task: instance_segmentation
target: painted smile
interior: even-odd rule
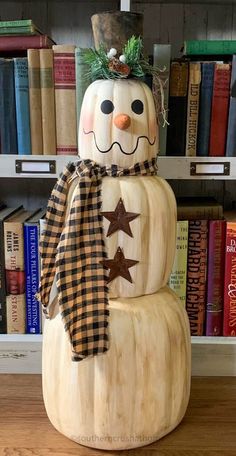
[[[95,132],[93,131],[92,130],[87,132],[83,129],[84,134],[87,135],[91,134],[94,136],[94,140],[96,147],[100,153],[108,153],[112,148],[115,144],[119,146],[121,152],[126,155],[131,155],[135,153],[139,145],[140,138],[141,139],[145,139],[148,141],[149,145],[153,146],[155,144],[156,138],[155,136],[153,141],[150,141],[148,137],[144,135],[138,137],[136,143],[135,147],[133,151],[128,153],[129,152],[124,151],[120,143],[116,141],[114,141],[108,149],[105,149],[103,150],[99,148],[96,139]]]

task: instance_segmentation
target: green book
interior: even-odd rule
[[[171,289],[176,293],[184,307],[186,303],[186,289],[187,267],[187,263],[188,241],[188,220],[178,221],[177,224],[176,249],[174,262],[173,265],[168,284]]]
[[[25,20],[4,21],[0,21],[0,35],[29,35],[42,34],[42,32],[35,25],[31,19],[23,19]]]
[[[185,55],[230,55],[236,53],[236,40],[188,40],[184,42],[183,53]]]
[[[75,59],[76,81],[76,99],[77,121],[77,128],[79,128],[80,114],[82,104],[85,91],[92,81],[91,80],[88,76],[89,69],[89,65],[83,62],[83,53],[85,49],[86,48],[82,48],[78,47],[75,50]]]

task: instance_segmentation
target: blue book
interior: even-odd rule
[[[39,221],[45,214],[45,208],[44,210],[40,210],[24,223],[24,251],[25,273],[26,287],[25,291],[26,301],[26,333],[31,334],[41,334],[41,308],[40,303],[36,300],[35,295],[38,291],[40,275],[40,267],[39,244]]]
[[[236,129],[236,55],[233,55],[232,64],[231,82],[230,91],[230,103],[229,107],[228,128],[227,135],[226,156],[230,157],[235,156],[236,156],[236,133],[235,135]]]
[[[17,142],[16,125],[15,100],[14,75],[14,64],[12,59],[5,59],[1,58],[0,61],[0,132],[1,154],[18,154]]]
[[[15,92],[16,116],[17,133],[18,149],[18,154],[31,154],[30,122],[29,101],[29,94],[28,71],[28,58],[14,58],[14,70]]]
[[[214,74],[215,62],[203,62],[201,65],[201,81],[200,96],[199,117],[198,126],[197,149],[197,156],[209,156],[209,147],[210,130],[211,118],[211,110],[212,100],[213,86]]]

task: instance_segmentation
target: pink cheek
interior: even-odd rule
[[[86,113],[86,115],[85,113],[81,119],[80,125],[80,129],[81,128],[87,132],[93,130],[94,126],[94,116],[95,115]]]

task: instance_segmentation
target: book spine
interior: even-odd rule
[[[207,235],[208,231],[208,222],[205,220],[191,220],[189,223],[188,252],[187,278],[186,309],[189,317],[191,334],[193,336],[202,336],[204,333],[205,307],[206,297],[206,283],[207,261],[207,243],[208,239]]]
[[[6,222],[4,224],[4,237],[5,259],[6,286],[7,296],[6,300],[7,304],[7,332],[12,332],[25,333],[25,283],[24,260],[24,252],[23,229],[22,223]]]
[[[4,228],[3,223],[4,222],[0,221],[0,334],[5,334],[7,331],[6,307],[6,293],[5,272],[5,256],[4,251],[5,253],[4,246]]]
[[[15,88],[16,117],[17,133],[18,150],[18,154],[24,154],[26,155],[31,154],[30,123],[29,102],[29,95],[28,72],[28,63],[27,58],[15,58],[14,61]]]
[[[75,60],[75,46],[69,45],[53,45],[54,59],[54,75],[55,97],[56,119],[56,153],[59,155],[78,155],[77,138],[76,100]]]
[[[39,51],[40,57],[40,79],[41,95],[42,117],[43,146],[43,154],[50,155],[56,154],[56,141],[55,118],[55,104],[54,89],[53,66],[53,51],[50,49],[42,49]]]
[[[32,49],[50,48],[52,47],[52,43],[50,39],[45,35],[28,35],[26,36],[1,36],[0,45],[0,51],[16,51]]]
[[[1,154],[18,154],[17,144],[16,123],[15,100],[14,75],[14,65],[12,60],[0,59],[0,120]]]
[[[207,284],[207,294],[206,317],[206,336],[222,336],[223,324],[223,306],[224,284],[224,271],[225,249],[226,220],[210,220],[209,225],[208,259]]]
[[[188,221],[178,221],[177,224],[176,250],[174,261],[172,269],[169,280],[169,287],[176,293],[180,300],[184,308],[186,304],[186,289],[187,267],[187,262],[188,240]]]
[[[89,65],[84,62],[83,59],[83,52],[86,50],[82,48],[76,48],[75,51],[75,61],[76,83],[76,102],[77,124],[77,132],[79,129],[80,113],[84,95],[85,91],[92,81],[90,79],[87,75],[89,71]]]
[[[236,226],[235,222],[226,222],[226,237],[225,260],[225,269],[224,292],[224,306],[223,329],[223,336],[236,336]]]
[[[26,289],[25,293],[26,297],[26,333],[33,334],[39,334],[41,331],[41,317],[40,306],[39,302],[35,299],[35,295],[38,289],[39,283],[39,241],[38,243],[39,235],[39,229],[38,224],[32,225],[24,224],[24,248],[25,270]]]
[[[22,19],[22,20],[4,21],[0,21],[0,28],[6,28],[17,27],[21,27],[32,26],[32,20],[30,19]]]
[[[211,114],[212,97],[213,89],[214,70],[215,64],[214,62],[205,62],[201,64],[201,84],[200,95],[199,118],[197,140],[197,156],[208,156],[210,132]]]
[[[189,62],[189,77],[188,94],[187,117],[186,147],[185,154],[187,156],[196,156],[197,146],[197,137],[198,123],[199,101],[200,88],[201,76],[201,64],[198,62]]]
[[[214,76],[213,91],[212,101],[211,124],[210,133],[209,156],[224,156],[225,154],[226,141],[228,118],[229,95],[231,72],[231,68],[230,64],[222,64],[216,63],[215,66]]]
[[[184,42],[184,54],[187,55],[231,55],[236,53],[236,40],[188,40]]]
[[[29,89],[29,95],[30,117],[31,143],[31,149],[33,154],[39,155],[43,153],[42,130],[42,113],[41,98],[40,75],[40,65],[39,50],[35,49],[29,49],[27,54],[28,56],[28,67]]]
[[[230,100],[229,111],[228,124],[227,137],[226,152],[226,156],[236,156],[236,137],[235,133],[236,129],[236,55],[233,55],[232,66],[231,80],[230,87]]]
[[[177,214],[178,220],[197,220],[221,219],[223,216],[223,208],[221,205],[217,206],[209,206],[196,206],[198,207],[190,206],[184,206],[178,205],[177,208]]]
[[[163,86],[164,104],[164,108],[166,112],[166,120],[168,120],[169,87],[170,71],[171,49],[171,45],[167,44],[154,44],[154,60],[153,62],[155,66],[162,70],[159,74],[159,78],[161,79]],[[163,125],[163,120],[160,115],[161,97],[160,85],[159,84],[156,77],[154,75],[153,80],[153,85],[152,89],[155,103],[156,113],[158,123],[159,127],[159,155],[166,155],[167,129],[167,124]]]
[[[186,129],[187,107],[188,74],[188,62],[171,62],[170,83],[169,112],[167,134],[167,145],[166,154],[174,156],[185,155]]]

